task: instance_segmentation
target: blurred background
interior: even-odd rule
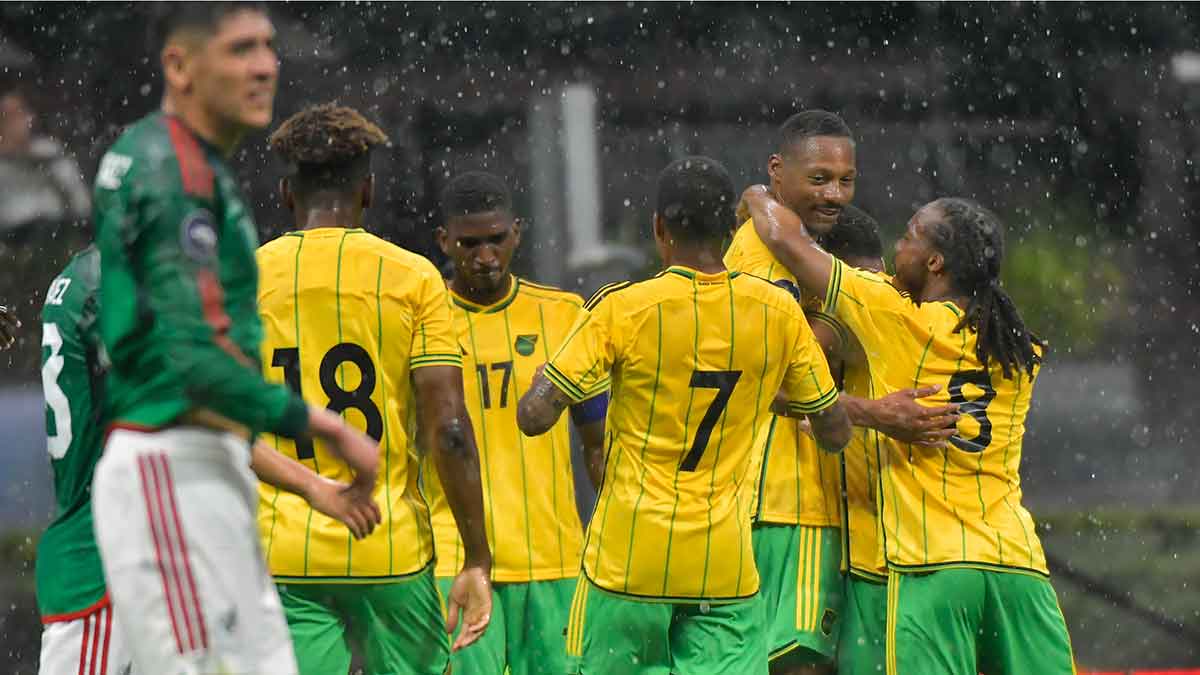
[[[1022,474],[1027,502],[1038,521],[1081,667],[1110,670],[1200,666],[1200,376],[1200,182],[1200,6],[1183,4],[643,4],[632,3],[272,4],[282,64],[277,121],[309,104],[333,99],[360,109],[386,129],[394,145],[376,163],[378,203],[368,214],[371,230],[440,262],[432,241],[439,189],[454,172],[483,167],[507,178],[529,230],[516,264],[521,274],[588,294],[605,281],[648,273],[656,266],[649,229],[656,172],[680,155],[707,154],[722,160],[740,184],[763,182],[776,127],[793,112],[816,106],[841,113],[858,136],[858,204],[879,219],[889,246],[917,206],[942,195],[975,197],[1003,215],[1009,246],[1004,279],[1028,323],[1052,345],[1029,420]],[[154,5],[10,3],[0,4],[0,303],[14,306],[26,327],[17,346],[0,357],[0,672],[34,673],[40,631],[33,600],[32,552],[53,505],[39,375],[40,309],[48,283],[90,235],[90,188],[101,153],[123,127],[157,106],[162,89],[147,29]],[[247,139],[233,159],[265,240],[290,228],[274,192],[282,169],[258,134]]]

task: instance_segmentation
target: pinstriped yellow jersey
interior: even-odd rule
[[[583,569],[590,580],[605,590],[642,598],[681,601],[719,601],[750,597],[760,585],[752,554],[748,512],[760,435],[767,432],[762,422],[777,391],[785,389],[797,413],[817,412],[833,404],[838,396],[823,355],[798,305],[787,292],[759,278],[734,272],[704,273],[674,265],[649,281],[616,283],[599,290],[545,371],[547,378],[576,402],[598,391],[611,373],[612,394],[608,411],[605,474],[585,543]]]
[[[531,385],[536,368],[550,359],[581,312],[583,301],[578,295],[513,277],[508,295],[490,306],[480,306],[449,291],[456,335],[463,352],[464,388],[479,451],[487,533],[493,554],[492,579],[498,582],[519,582],[577,577],[584,534],[576,507],[570,451],[569,422],[566,415],[547,433],[536,437],[523,436],[516,424],[517,403]],[[461,570],[465,552],[431,458],[426,460],[423,487],[431,505],[438,558],[436,575],[453,576]]]
[[[843,495],[842,522],[843,570],[877,581],[886,581],[888,571],[883,551],[877,512],[879,465],[878,456],[880,439],[877,431],[868,428],[855,426],[852,431],[851,439],[842,452]],[[871,369],[867,363],[844,362],[842,370],[842,392],[865,399],[877,399],[877,389],[886,392],[886,383],[873,381]],[[841,353],[860,348],[855,337],[835,318],[822,312],[807,312],[810,322],[820,321],[831,327],[840,341]]]
[[[310,403],[326,406],[380,442],[380,477],[375,495],[385,520],[368,538],[355,542],[345,526],[311,509],[301,497],[260,484],[259,523],[270,572],[291,582],[382,581],[415,573],[427,568],[434,555],[429,509],[418,487],[420,461],[411,435],[416,412],[409,373],[416,368],[442,365],[460,367],[462,362],[442,279],[432,264],[425,259],[359,229],[323,228],[287,234],[261,247],[257,254],[260,271],[258,303],[264,326],[263,369],[268,380],[287,383]],[[320,441],[299,441],[264,435],[267,442],[326,477],[348,482],[352,472]]]
[[[818,526],[840,526],[840,512],[841,490],[840,457],[821,451],[811,437],[799,429],[800,420],[770,415],[760,420],[766,430],[756,436],[765,453],[765,464],[756,488],[755,519],[761,522]],[[793,275],[783,266],[777,262],[756,234],[752,221],[747,221],[737,231],[724,259],[727,268],[763,278],[787,290],[799,303],[800,295]]]
[[[1007,380],[994,360],[985,370],[976,356],[976,335],[968,329],[954,332],[962,311],[950,302],[928,302],[917,305],[891,285],[885,276],[848,267],[835,259],[824,309],[835,316],[859,337],[874,372],[878,372],[889,391],[936,384],[943,387],[930,403],[954,402],[960,405],[958,432],[947,449],[926,450],[880,436],[880,493],[882,531],[888,566],[901,571],[954,566],[1011,569],[1047,574],[1045,558],[1030,515],[1021,503],[1019,468],[1023,436],[1035,378],[1022,371]]]

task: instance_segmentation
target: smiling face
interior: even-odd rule
[[[895,279],[898,286],[915,298],[921,298],[931,275],[938,273],[943,269],[943,255],[935,248],[931,235],[932,229],[942,218],[941,209],[933,202],[919,209],[910,220],[903,236],[896,241],[894,259]]]
[[[254,8],[228,14],[219,20],[213,34],[199,35],[194,31],[186,31],[170,41],[163,51],[169,82],[185,96],[194,97],[206,116],[224,128],[243,129],[262,129],[271,123],[280,63],[274,47],[274,29],[269,17]]]
[[[447,220],[446,225],[438,230],[438,242],[441,249],[453,263],[455,271],[455,279],[462,282],[473,293],[485,296],[503,292],[507,285],[511,260],[520,241],[520,225],[513,215],[502,209],[451,217]]]
[[[812,136],[799,139],[782,153],[771,155],[768,168],[773,191],[783,203],[799,215],[807,228],[817,236],[827,233],[833,228],[842,209],[853,200],[857,172],[854,143],[850,138],[833,136]]]

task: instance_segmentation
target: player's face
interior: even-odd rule
[[[228,124],[247,129],[266,128],[271,122],[279,68],[279,61],[273,44],[274,29],[268,17],[259,11],[245,10],[228,15],[219,22],[215,33],[204,42],[195,58],[192,73],[192,83],[196,95],[209,114]]]
[[[856,161],[854,144],[849,138],[820,136],[802,139],[782,154],[773,154],[769,161],[769,171],[773,190],[783,203],[799,215],[807,228],[817,236],[828,233],[834,226],[841,211],[854,197],[856,177]]]
[[[485,293],[500,290],[507,282],[511,260],[520,240],[519,222],[509,213],[502,211],[489,211],[450,218],[444,227],[439,230],[439,244],[442,250],[453,262],[456,278],[463,281],[473,290]]]
[[[34,116],[22,95],[17,93],[9,93],[0,99],[0,141],[6,146],[12,148],[23,148],[27,146],[32,135],[32,128],[34,121]]]
[[[930,229],[937,223],[941,216],[940,209],[929,203],[916,212],[909,222],[904,234],[895,244],[894,268],[897,285],[915,298],[919,298],[931,272],[931,266],[936,264],[935,258],[940,255],[936,250],[929,235]]]

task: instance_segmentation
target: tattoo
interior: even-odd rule
[[[529,389],[519,402],[518,419],[524,432],[537,431],[534,435],[543,433],[553,426],[570,403],[566,395],[543,375],[539,373]]]

